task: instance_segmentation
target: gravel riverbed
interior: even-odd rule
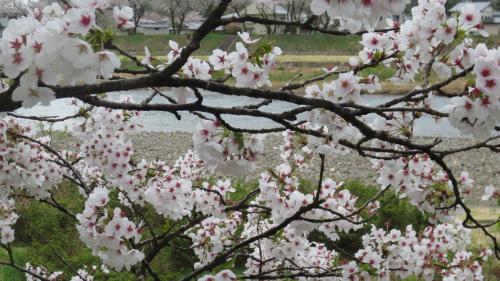
[[[472,151],[464,152],[448,156],[445,160],[457,176],[463,171],[468,171],[475,182],[476,188],[469,199],[472,204],[479,205],[484,204],[480,200],[486,185],[492,185],[500,188],[500,155],[487,149],[483,148]],[[129,136],[133,143],[135,152],[135,158],[149,160],[160,159],[172,163],[185,153],[188,149],[192,148],[192,134],[177,132],[140,132]],[[350,180],[358,180],[369,185],[376,185],[377,174],[368,158],[364,158],[353,152],[344,156],[327,157],[325,177],[330,177],[338,181]],[[282,144],[282,136],[278,134],[268,134],[265,143],[266,151],[259,159],[259,167],[264,167],[247,175],[247,179],[256,179],[265,168],[272,168],[281,163],[279,157],[278,145]],[[445,138],[437,148],[445,149],[458,148],[474,144],[474,139]],[[68,144],[75,143],[75,139],[67,136],[60,138],[55,137],[53,144],[56,149],[64,149]],[[319,174],[319,159],[315,159],[305,177],[316,180]],[[433,142],[431,138],[420,138],[418,143],[426,143]],[[227,177],[227,175],[218,175],[222,177]]]
[[[492,184],[497,187],[500,186],[500,155],[484,148],[478,150],[470,151],[452,155],[446,158],[447,162],[456,174],[459,175],[461,171],[468,171],[473,179],[476,181],[476,186],[482,191],[485,185]],[[176,160],[178,157],[184,154],[186,150],[192,147],[192,143],[191,134],[183,133],[174,133],[142,132],[131,136],[138,157],[146,159],[163,159],[169,162]],[[326,164],[327,175],[337,180],[356,179],[369,184],[374,184],[377,177],[375,171],[371,167],[370,159],[361,157],[356,152],[345,156],[328,157]],[[282,141],[281,135],[275,134],[270,134],[266,139],[266,151],[264,156],[260,160],[260,167],[273,167],[279,163],[279,154],[277,147]],[[461,147],[473,144],[475,140],[469,139],[450,139],[445,139],[438,147],[448,149]],[[309,176],[317,176],[319,172],[319,158],[312,167]],[[419,139],[422,143],[433,141],[430,139]],[[254,177],[261,171],[257,171],[247,176]],[[473,197],[478,197],[479,193]]]

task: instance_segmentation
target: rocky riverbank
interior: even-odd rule
[[[483,148],[481,149],[452,155],[446,158],[447,162],[457,175],[462,171],[468,171],[473,179],[476,181],[476,186],[481,190],[474,197],[478,197],[482,191],[485,185],[492,184],[497,187],[500,185],[500,155]],[[138,157],[149,159],[162,159],[168,162],[174,161],[180,156],[184,154],[186,150],[192,147],[191,134],[181,133],[142,132],[131,136]],[[345,156],[330,157],[326,162],[327,172],[329,176],[338,180],[355,179],[359,180],[368,184],[373,184],[377,177],[375,171],[371,167],[370,160],[359,156],[355,152]],[[281,135],[274,134],[267,136],[266,143],[266,151],[264,156],[260,160],[260,167],[273,167],[279,163],[279,153],[276,148],[282,141]],[[475,142],[471,139],[445,139],[438,147],[445,148],[455,148],[469,145]],[[319,165],[319,160],[315,160],[317,165],[313,165],[309,176],[314,177],[318,175]],[[422,143],[432,141],[429,139],[421,139]],[[251,177],[255,176],[261,171],[257,171],[249,176]]]

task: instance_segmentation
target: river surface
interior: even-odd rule
[[[144,126],[141,130],[145,131],[168,132],[192,132],[197,129],[199,122],[199,118],[189,113],[185,112],[181,113],[182,121],[177,120],[172,114],[163,112],[144,112],[141,118]],[[447,120],[442,120],[436,121],[432,118],[428,117],[423,117],[416,122],[415,129],[415,135],[423,137],[460,137],[459,131],[452,127]],[[72,115],[76,113],[75,107],[70,105],[68,99],[61,99],[52,102],[50,106],[47,107],[39,105],[29,109],[20,109],[15,112],[20,115],[53,116],[57,116],[62,117]],[[211,106],[226,107],[238,106],[258,103],[261,99],[256,99],[245,97],[233,97],[207,92],[202,94],[204,95],[204,104]],[[277,127],[278,124],[263,118],[231,116],[223,116],[234,127],[255,129],[260,128],[270,128]],[[262,110],[269,112],[278,113],[292,109],[297,106],[288,102],[275,101],[269,105],[262,107]],[[132,92],[122,92],[112,93],[108,95],[108,99],[115,100],[124,95],[131,96],[135,102],[139,102],[151,94],[147,91],[136,91]],[[364,95],[363,98],[367,104],[374,106],[388,101],[397,97],[386,95]],[[432,102],[431,107],[438,110],[450,102],[447,97],[435,97]],[[72,127],[75,122],[70,120],[55,124],[53,128],[59,130]],[[161,97],[156,97],[151,103],[159,103],[165,100]],[[369,120],[374,116],[368,116]]]

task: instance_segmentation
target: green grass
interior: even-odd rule
[[[269,35],[260,40],[272,42],[283,50],[284,54],[292,54],[327,55],[351,55],[356,53],[362,49],[359,43],[361,37],[356,35],[344,36],[334,36],[322,34],[303,34],[299,35]]]
[[[311,34],[287,35],[270,35],[262,36],[261,42],[265,42],[272,43],[273,46],[279,46],[283,51],[285,55],[329,55],[333,56],[344,55],[355,55],[363,48],[359,42],[362,38],[358,35],[340,36],[335,36],[316,33]],[[145,45],[149,48],[154,55],[166,55],[168,48],[168,41],[173,40],[177,42],[182,46],[186,45],[190,40],[190,35],[152,35],[137,34],[133,35],[117,35],[115,39],[115,44],[127,51],[136,54],[143,54]],[[199,55],[210,55],[213,49],[219,48],[222,43],[227,37],[235,35],[225,34],[213,33],[206,36],[201,42],[200,49],[194,54]],[[500,36],[491,36],[487,38],[478,37],[474,39],[486,44],[491,48],[498,46],[500,43]],[[303,61],[308,60],[304,56]]]
[[[24,274],[12,267],[8,266],[0,266],[0,281],[22,281],[26,280]],[[13,250],[14,259],[16,263],[24,267],[24,265],[28,260],[28,254],[29,248],[25,247],[18,247]],[[8,261],[8,255],[6,251],[2,249],[0,252],[0,260],[4,261]]]
[[[144,47],[146,46],[149,48],[153,55],[161,55],[166,56],[169,46],[168,44],[169,40],[173,40],[179,43],[180,46],[184,46],[188,43],[190,39],[188,35],[149,35],[138,34],[134,35],[117,35],[114,43],[121,48],[131,53],[144,55]],[[198,55],[206,55],[211,54],[211,50],[218,48],[221,43],[227,36],[223,34],[209,34],[201,43],[200,50],[194,53]]]
[[[304,54],[315,55],[347,55],[354,54],[362,48],[359,42],[360,36],[330,36],[319,34],[312,34],[310,35],[270,35],[262,37],[261,42],[268,42],[280,47],[283,51],[285,55],[300,55]],[[168,41],[173,40],[179,43],[180,47],[189,43],[190,35],[149,35],[137,34],[135,35],[117,35],[114,43],[121,48],[129,52],[136,54],[143,54],[145,45],[149,48],[153,55],[166,55],[169,48]],[[221,34],[214,34],[207,35],[202,41],[200,48],[195,54],[198,55],[210,55],[213,49],[219,48],[222,42],[227,38],[235,35]]]

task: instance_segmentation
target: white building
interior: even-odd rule
[[[254,17],[265,18],[275,20],[286,20],[288,13],[286,9],[279,5],[272,5],[259,4],[254,2],[241,11],[224,15],[222,18],[238,18],[241,16],[250,16]],[[246,31],[256,34],[266,34],[270,33],[270,28],[277,33],[284,33],[284,26],[270,27],[265,25],[252,23],[246,23],[245,26]]]
[[[147,35],[162,34],[167,34],[170,32],[171,28],[170,22],[168,18],[164,18],[162,19],[157,20],[147,19],[141,19],[137,27],[137,31],[138,33],[142,33]]]
[[[166,34],[173,33],[172,25],[170,19],[159,14],[153,13],[141,19],[139,23],[137,28],[137,32],[149,35],[156,34]],[[180,31],[181,34],[185,34],[197,30],[201,25],[206,20],[196,13],[190,13],[185,18]]]

